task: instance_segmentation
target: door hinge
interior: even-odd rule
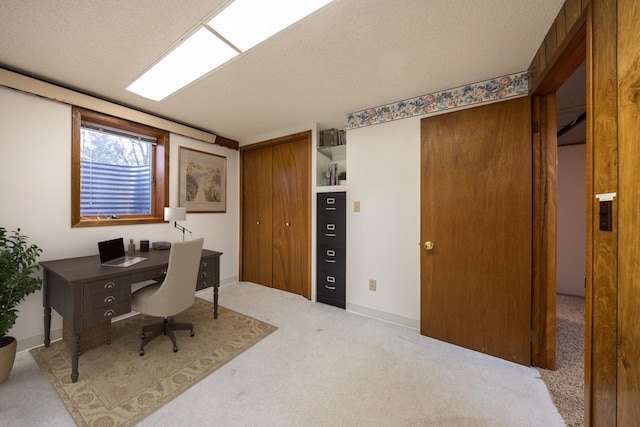
[[[538,342],[539,337],[538,332],[532,329],[530,332],[530,340],[533,344],[534,343]]]

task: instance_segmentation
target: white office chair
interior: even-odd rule
[[[173,243],[170,252],[167,271],[166,275],[161,283],[150,285],[138,290],[132,294],[132,309],[138,312],[152,316],[164,317],[163,322],[143,326],[139,356],[144,356],[144,346],[161,334],[168,335],[173,344],[173,351],[177,353],[178,349],[173,331],[178,330],[191,330],[191,336],[194,336],[193,325],[189,323],[181,323],[173,322],[172,316],[179,314],[189,308],[194,303],[197,278],[203,245],[203,238],[189,241]]]

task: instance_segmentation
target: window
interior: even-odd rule
[[[163,222],[163,207],[168,203],[168,133],[151,127],[80,108],[74,106],[72,121],[72,227],[133,224]]]

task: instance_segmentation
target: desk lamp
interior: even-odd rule
[[[186,220],[186,207],[164,207],[164,219],[167,221],[174,221],[174,227],[182,231],[183,235],[183,242],[185,239],[185,230],[191,234],[193,233],[184,227],[176,223],[179,219],[181,221]]]

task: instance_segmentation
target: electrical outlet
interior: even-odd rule
[[[354,212],[360,212],[360,201],[354,201]]]
[[[373,291],[377,291],[376,290],[377,283],[375,279],[369,279],[369,290]]]

